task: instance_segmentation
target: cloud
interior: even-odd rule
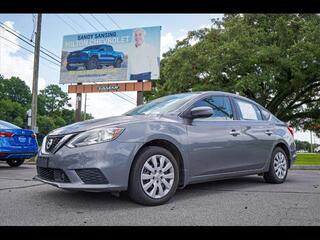
[[[94,118],[101,118],[120,115],[130,110],[136,106],[135,104],[132,104],[126,101],[112,93],[87,93],[87,107],[86,112],[92,114]],[[116,93],[124,98],[136,104],[136,98],[137,92],[126,92],[124,93]],[[76,94],[69,94],[69,97],[71,97],[70,103],[72,104],[72,108],[75,109],[75,104]],[[85,98],[85,94],[82,94],[82,111],[84,111]]]
[[[26,84],[32,89],[33,65],[33,54],[29,53],[22,49],[18,46],[13,44],[19,44],[17,37],[11,34],[2,28],[0,28],[0,36],[1,36],[11,41],[12,43],[3,39],[4,38],[0,38],[0,74],[7,78],[14,76],[18,77],[26,82]],[[38,89],[40,90],[46,87],[46,80],[40,76],[39,78]],[[6,21],[4,24],[10,28],[14,29],[14,22],[10,21]]]
[[[162,54],[166,52],[175,46],[176,42],[176,40],[172,33],[170,32],[166,33],[165,35],[161,36],[161,49],[160,56],[162,56]]]

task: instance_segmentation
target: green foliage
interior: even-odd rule
[[[23,122],[25,114],[26,108],[24,108],[21,104],[17,102],[13,102],[12,100],[8,99],[4,99],[0,100],[0,112],[1,120],[3,120],[14,124],[21,127],[22,125],[23,127]]]
[[[290,123],[294,126],[306,130],[312,127],[320,136],[320,124],[314,124],[320,121],[320,100],[319,96],[320,88],[320,16],[313,14],[227,14],[222,21],[213,19],[213,27],[190,32],[186,39],[177,42],[175,47],[163,55],[161,62],[161,69],[160,80],[153,83],[153,91],[145,95],[148,100],[169,94],[190,91],[217,90],[238,93],[254,100],[264,106],[282,120]]]
[[[48,85],[45,89],[41,90],[38,96],[38,113],[37,124],[39,129],[38,140],[40,144],[44,136],[54,129],[73,123],[75,119],[75,111],[72,109],[67,109],[72,106],[69,102],[70,99],[67,93],[63,92],[61,88],[57,85]],[[26,112],[31,106],[31,92],[29,87],[25,83],[25,82],[16,77],[12,77],[9,79],[5,79],[0,74],[0,119],[10,122],[23,128],[27,128],[26,123]],[[86,114],[86,119],[93,119],[92,114]],[[84,113],[82,113],[82,119],[84,119]]]
[[[19,104],[26,105],[30,105],[31,101],[31,93],[30,89],[25,83],[25,82],[17,77],[12,77],[9,79],[4,79],[0,74],[0,99],[8,99],[14,102],[21,103]]]
[[[71,104],[67,103],[70,99],[67,93],[63,92],[61,88],[57,85],[52,84],[47,86],[44,90],[41,90],[39,95],[40,99],[41,107],[41,111],[43,111],[50,115],[52,115],[57,112],[59,112],[65,107],[71,107]]]
[[[311,143],[310,143],[306,141],[295,140],[296,146],[297,151],[300,151],[301,150],[310,152],[311,150]],[[312,149],[316,149],[319,145],[317,144],[312,144]]]

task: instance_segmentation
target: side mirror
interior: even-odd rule
[[[190,110],[190,112],[189,117],[193,119],[194,118],[207,118],[212,116],[213,114],[213,109],[211,107],[207,107],[205,106],[203,107],[195,107]]]

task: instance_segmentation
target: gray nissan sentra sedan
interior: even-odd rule
[[[60,188],[71,190],[94,191],[109,191],[113,192],[128,191],[129,196],[136,202],[146,205],[158,205],[166,202],[173,196],[178,187],[182,188],[189,184],[254,174],[259,174],[269,183],[284,183],[289,169],[296,157],[296,152],[292,129],[258,104],[246,98],[230,93],[211,91],[176,94],[160,98],[138,107],[120,116],[80,122],[54,130],[45,137],[37,161],[37,174],[36,179]]]

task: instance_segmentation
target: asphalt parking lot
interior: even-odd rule
[[[191,185],[182,190],[179,190],[171,201],[165,205],[153,207],[146,207],[135,204],[126,197],[117,198],[108,193],[69,192],[31,180],[35,173],[35,167],[31,165],[23,165],[18,168],[11,168],[0,162],[0,225],[127,225],[238,225],[303,225],[320,225],[320,171],[306,170],[290,170],[287,180],[284,184],[277,185],[264,183],[262,177],[252,176],[200,184]]]

